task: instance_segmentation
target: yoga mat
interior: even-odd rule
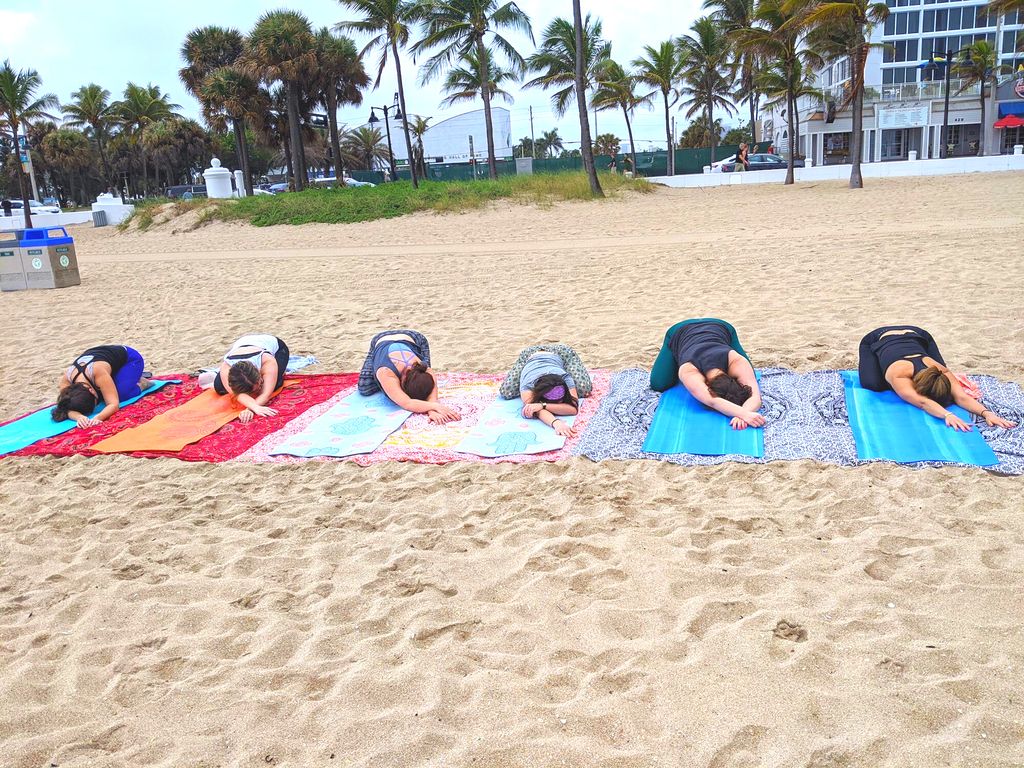
[[[76,423],[70,419],[55,423],[50,415],[52,405],[25,416],[14,420],[0,427],[0,456],[17,451],[41,440],[57,436],[76,428]],[[120,402],[121,409],[157,391],[170,384],[179,384],[180,380],[169,380],[153,380],[152,385],[138,396]],[[117,418],[122,413],[118,410],[105,424]],[[100,412],[105,406],[101,404],[93,411],[93,415]]]
[[[1000,462],[977,427],[968,432],[959,432],[946,426],[943,421],[904,401],[893,391],[877,392],[860,387],[858,373],[854,371],[842,371],[849,424],[856,443],[858,458],[862,460],[880,459],[903,463],[934,461],[986,466],[996,465]],[[963,409],[954,405],[948,409],[969,424],[973,423],[973,417]]]
[[[561,450],[567,439],[556,434],[553,429],[536,419],[525,419],[521,413],[523,402],[518,398],[507,400],[498,398],[488,406],[472,429],[455,447],[456,451],[489,458],[513,455],[524,455]],[[569,426],[573,425],[576,416],[558,417]]]
[[[356,385],[357,374],[304,374],[288,377],[289,386],[281,391],[271,403],[278,415],[256,418],[244,425],[236,419],[195,443],[185,446],[173,454],[173,458],[184,461],[222,462],[234,459],[270,435],[286,427],[289,423],[343,391]],[[203,392],[196,379],[178,386],[165,388],[159,395],[151,397],[120,414],[110,427],[106,424],[86,430],[73,430],[62,435],[40,441],[17,452],[18,456],[42,456],[99,455],[92,446],[126,428],[138,426],[163,413],[182,406]],[[167,457],[168,453],[161,451],[132,451],[128,455],[143,458]]]
[[[649,453],[668,454],[684,453],[713,456],[737,455],[759,458],[764,457],[764,434],[761,428],[733,429],[730,425],[730,418],[703,405],[692,396],[681,383],[662,393],[642,450]]]
[[[286,437],[267,452],[271,455],[285,455],[301,457],[315,457],[319,456],[340,457],[372,452],[393,432],[400,427],[411,414],[393,404],[383,392],[367,397],[355,392],[342,399],[296,434]]]
[[[175,452],[213,433],[237,417],[245,408],[232,397],[219,395],[211,389],[203,392],[182,405],[164,412],[144,423],[118,433],[95,444],[91,449],[101,453],[125,453],[145,451]],[[291,382],[286,381],[284,386],[288,387]],[[273,407],[273,400],[268,404]]]

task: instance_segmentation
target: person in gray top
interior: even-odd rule
[[[578,414],[578,398],[588,396],[592,390],[590,376],[578,355],[567,345],[555,344],[530,347],[522,351],[516,363],[509,372],[501,386],[500,393],[503,398],[511,399],[517,395],[523,400],[522,414],[524,418],[536,418],[552,428],[559,435],[570,438],[575,432],[559,417]]]

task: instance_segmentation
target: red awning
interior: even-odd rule
[[[1002,129],[1024,127],[1024,120],[1014,115],[1007,115],[994,123],[994,127]]]

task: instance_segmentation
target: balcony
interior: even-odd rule
[[[898,102],[936,101],[944,99],[944,80],[913,83],[866,86],[864,101],[865,105]],[[798,101],[798,111],[804,116],[817,111],[823,111],[822,99],[835,104],[837,108],[846,100],[848,82],[822,89],[821,99],[815,96],[803,96]],[[978,98],[980,93],[980,84],[976,83],[966,87],[963,79],[956,78],[950,80],[950,99]]]

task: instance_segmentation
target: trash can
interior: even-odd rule
[[[23,230],[9,232],[0,232],[0,290],[5,291],[25,290],[28,286],[21,255],[20,242]]]
[[[81,284],[74,243],[64,227],[25,229],[20,243],[22,262],[29,289],[61,288]]]

